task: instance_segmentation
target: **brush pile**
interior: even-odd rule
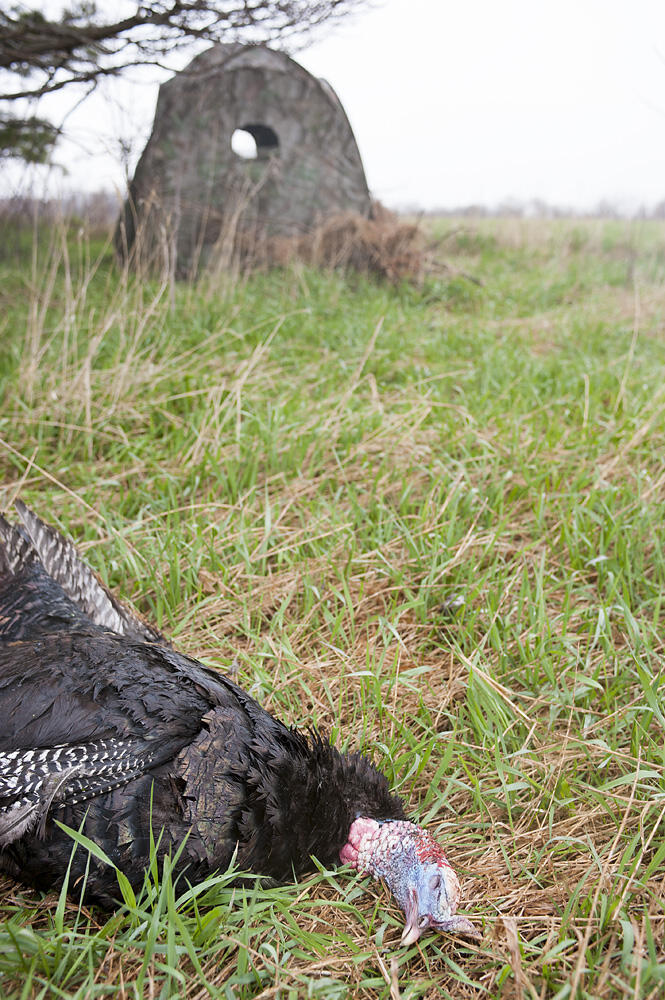
[[[352,272],[377,278],[396,284],[407,281],[420,285],[427,274],[431,274],[435,266],[433,248],[429,246],[422,230],[418,224],[404,221],[379,203],[374,202],[369,219],[355,212],[340,213],[326,218],[313,230],[305,234],[291,237],[270,237],[263,234],[238,231],[234,243],[234,253],[242,271],[247,272],[273,267],[283,267],[299,262],[311,267],[348,273]]]

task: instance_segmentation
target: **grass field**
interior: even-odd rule
[[[362,748],[384,769],[416,819],[440,839],[463,882],[463,909],[484,932],[479,945],[432,934],[407,950],[399,948],[401,914],[380,885],[334,870],[279,889],[233,890],[225,873],[198,888],[172,884],[169,871],[153,873],[140,897],[110,916],[0,880],[1,997],[372,998],[653,998],[665,995],[665,708],[662,700],[665,587],[665,225],[654,223],[445,220],[436,227],[449,273],[420,287],[391,287],[296,268],[215,288],[133,283],[116,272],[109,252],[46,232],[32,260],[0,263],[0,454],[3,510],[18,496],[76,539],[109,586],[173,636],[178,647],[224,670],[236,662],[240,683],[281,719],[319,727],[344,748]]]

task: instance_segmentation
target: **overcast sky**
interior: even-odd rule
[[[356,135],[372,193],[389,206],[433,208],[479,203],[493,206],[510,197],[524,202],[537,197],[555,205],[586,209],[606,198],[629,211],[665,200],[665,0],[403,0],[382,0],[341,24],[319,42],[294,55],[313,74],[325,77],[338,92]],[[58,157],[69,173],[52,176],[51,185],[76,189],[123,188],[120,139],[133,148],[132,168],[148,136],[158,90],[154,83],[138,82],[110,83],[67,120],[71,141],[62,145]],[[72,97],[66,94],[53,100],[53,112],[60,114]],[[8,176],[1,183],[7,194]]]

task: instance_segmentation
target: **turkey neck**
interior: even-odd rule
[[[343,755],[316,733],[303,734],[278,725],[267,740],[258,732],[252,742],[251,753],[254,765],[249,771],[249,796],[238,826],[239,851],[238,860],[241,867],[266,871],[275,878],[285,880],[311,869],[311,855],[315,856],[325,865],[339,864],[341,850],[347,841],[352,823],[359,815],[380,819],[403,819],[404,815],[401,799],[390,794],[386,778],[361,754]]]

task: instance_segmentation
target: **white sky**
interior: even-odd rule
[[[391,207],[452,207],[472,203],[495,205],[510,197],[524,202],[536,197],[555,205],[585,210],[606,198],[628,211],[665,200],[665,2],[661,0],[382,0],[338,25],[325,39],[294,55],[308,70],[327,79],[337,91],[355,131],[372,193]],[[156,99],[156,84],[137,81],[136,71],[131,81],[109,83],[67,120],[72,139],[61,147],[58,157],[69,173],[52,176],[49,185],[73,189],[123,188],[123,169],[118,151],[121,137],[133,147],[132,168],[149,132]],[[72,94],[51,98],[55,115],[63,112]],[[16,181],[16,173],[0,178],[2,194]]]

